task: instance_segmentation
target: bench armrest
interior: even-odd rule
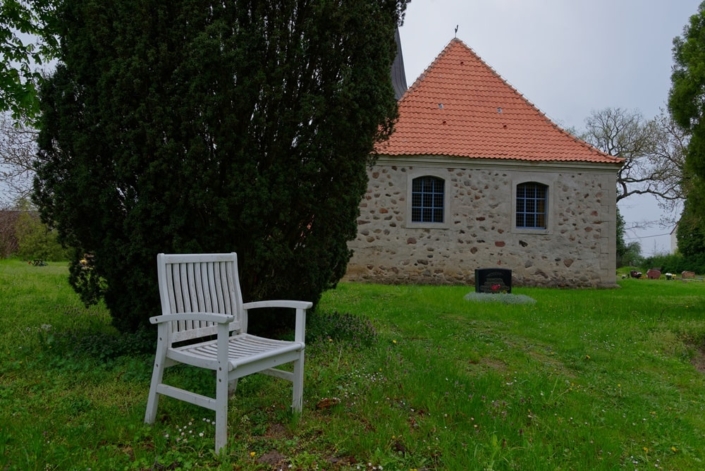
[[[265,301],[245,303],[243,305],[244,314],[242,319],[243,331],[246,331],[247,325],[248,309],[266,308],[291,308],[296,309],[295,328],[295,341],[298,342],[304,343],[305,337],[306,314],[306,310],[312,307],[312,303],[303,301],[278,300],[274,301]]]
[[[245,310],[261,308],[285,308],[304,309],[308,309],[312,307],[312,303],[303,301],[279,300],[273,301],[264,301],[245,303],[242,305]]]
[[[174,321],[186,321],[190,320],[195,321],[201,321],[214,322],[220,324],[224,324],[232,322],[235,316],[215,313],[195,312],[185,313],[173,314],[150,317],[150,322],[153,324],[157,324]]]

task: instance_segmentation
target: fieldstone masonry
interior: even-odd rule
[[[475,268],[494,267],[512,269],[514,286],[594,287],[599,286],[615,286],[616,174],[614,167],[564,164],[504,164],[496,161],[468,165],[468,159],[445,159],[440,163],[428,158],[426,162],[406,162],[382,157],[370,171],[368,189],[361,203],[357,238],[348,245],[354,252],[347,269],[346,280],[386,283],[473,284]],[[411,222],[409,191],[412,179],[426,174],[445,179],[446,203],[444,224],[415,224]],[[549,185],[547,230],[531,230],[514,227],[514,190],[518,183],[536,181]]]

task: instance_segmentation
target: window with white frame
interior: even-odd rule
[[[516,227],[528,229],[547,229],[548,195],[548,186],[537,182],[528,182],[517,185],[516,190]]]
[[[440,178],[432,176],[424,176],[413,179],[412,183],[411,202],[411,221],[414,223],[444,223],[445,187],[445,181]]]

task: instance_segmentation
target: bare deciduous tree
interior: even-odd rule
[[[0,117],[0,207],[7,207],[21,199],[28,199],[31,190],[34,173],[33,162],[36,152],[36,144],[37,130],[13,120],[8,114],[4,113]]]
[[[659,191],[670,196],[669,198],[663,197],[659,200],[660,205],[666,209],[673,210],[684,201],[692,186],[691,175],[685,170],[685,160],[690,136],[681,128],[675,122],[667,112],[662,109],[660,114],[655,119],[659,133],[653,155],[648,157],[653,168],[654,180],[660,184]]]
[[[597,148],[611,155],[625,158],[625,163],[618,173],[617,184],[617,201],[638,194],[653,194],[658,200],[660,205],[666,209],[672,209],[684,200],[688,187],[686,174],[684,170],[685,158],[688,137],[662,109],[660,116],[647,120],[637,111],[631,111],[619,108],[607,108],[592,113],[585,121],[585,131],[581,138]]]
[[[0,258],[4,258],[14,253],[18,250],[18,243],[15,231],[15,226],[20,213],[19,211],[9,211],[0,209]]]

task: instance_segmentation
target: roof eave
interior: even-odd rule
[[[615,173],[623,164],[623,159],[617,162],[596,162],[580,160],[528,160],[509,157],[505,158],[496,158],[422,154],[400,154],[396,155],[380,153],[376,155],[376,164],[401,165],[414,165],[445,166],[451,165],[455,167],[468,166],[479,168],[487,168],[510,167],[520,169],[533,169],[537,168],[557,170],[563,169],[580,170],[607,170]]]

